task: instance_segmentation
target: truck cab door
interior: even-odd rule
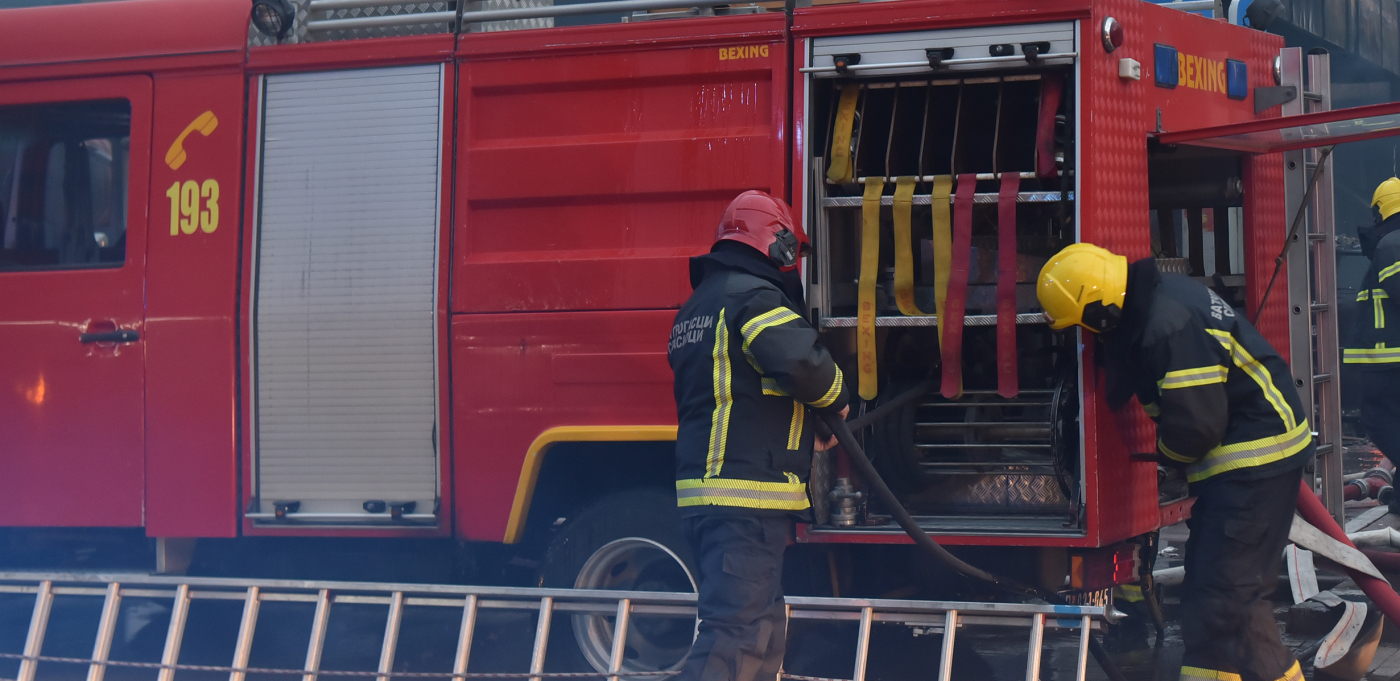
[[[152,85],[147,76],[127,76],[0,86],[0,292],[0,344],[6,359],[0,362],[0,526],[142,526],[144,423],[143,392],[143,294]]]

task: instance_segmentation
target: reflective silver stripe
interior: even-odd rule
[[[702,505],[716,505],[785,510],[801,510],[809,507],[805,483],[800,482],[795,475],[787,473],[788,482],[764,482],[735,479],[712,478],[680,480],[676,481],[678,505],[682,507]]]
[[[677,490],[677,499],[684,499],[701,497],[782,501],[806,501],[805,491],[783,492],[777,492],[754,490],[730,489],[710,489],[693,488]]]
[[[1225,471],[1248,467],[1263,465],[1284,459],[1302,450],[1311,441],[1311,434],[1306,420],[1289,432],[1281,435],[1217,447],[1209,453],[1202,460],[1187,467],[1188,482],[1195,482]]]
[[[1372,364],[1400,362],[1400,348],[1358,349],[1349,348],[1344,350],[1344,363],[1359,364]]]

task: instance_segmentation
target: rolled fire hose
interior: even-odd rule
[[[998,393],[1001,397],[1009,399],[1018,396],[1018,380],[1016,338],[1016,304],[1017,258],[1016,211],[1020,180],[1019,173],[1002,173],[998,202],[998,230],[997,315],[997,355]]]
[[[862,226],[860,267],[858,283],[857,337],[858,393],[862,399],[871,400],[878,396],[878,387],[876,335],[876,292],[879,258],[879,213],[884,184],[883,177],[867,177],[862,202]]]
[[[897,523],[916,544],[930,553],[939,561],[960,574],[983,581],[995,587],[1025,596],[1040,598],[1050,603],[1063,604],[1064,600],[1056,594],[1006,578],[998,576],[971,565],[951,554],[934,540],[923,530],[886,485],[857,442],[847,422],[835,413],[820,413],[821,419],[833,433],[875,495],[885,504]],[[1098,640],[1090,636],[1090,650],[1111,681],[1126,681]],[[916,386],[910,393],[921,390]]]
[[[932,228],[932,244],[934,265],[935,295],[935,313],[944,316],[950,275],[952,246],[951,209],[951,198],[954,178],[950,175],[937,175],[934,180],[931,196]],[[946,324],[940,319],[936,328],[941,351]]]
[[[962,370],[962,340],[969,274],[972,222],[972,210],[976,186],[976,174],[958,175],[954,206],[950,272],[946,304],[947,310],[938,310],[941,333],[942,382],[941,393],[947,400],[961,397],[963,391]]]
[[[1349,546],[1354,546],[1317,497],[1306,481],[1300,483],[1297,503],[1298,514],[1311,525],[1331,537]],[[1350,568],[1345,568],[1348,575],[1383,613],[1394,622],[1400,622],[1400,596],[1383,580],[1360,572]]]
[[[896,303],[901,313],[907,316],[920,316],[927,315],[917,305],[914,293],[913,241],[912,232],[912,199],[917,178],[910,176],[904,176],[896,178],[896,187],[893,198],[893,229],[895,256],[894,287]]]

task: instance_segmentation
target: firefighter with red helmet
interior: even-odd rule
[[[1157,425],[1159,455],[1166,464],[1183,467],[1195,501],[1188,524],[1182,611],[1183,657],[1181,681],[1303,681],[1299,662],[1280,640],[1269,597],[1274,590],[1295,509],[1302,469],[1313,453],[1312,435],[1287,364],[1249,323],[1214,291],[1184,275],[1160,273],[1153,258],[1132,262],[1090,243],[1070,244],[1044,266],[1037,282],[1037,296],[1053,329],[1077,325],[1100,335],[1109,406],[1117,410],[1134,396]]]
[[[726,209],[710,252],[689,262],[693,294],[677,314],[668,347],[678,413],[676,490],[685,530],[699,568],[698,634],[678,678],[687,681],[770,681],[780,672],[785,648],[786,616],[780,579],[793,516],[805,514],[810,505],[806,487],[814,447],[830,447],[830,438],[816,443],[814,409],[845,413],[848,399],[842,374],[806,319],[798,262],[810,245],[784,202],[757,190],[740,194]]]

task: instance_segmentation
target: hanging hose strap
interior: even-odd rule
[[[1018,172],[1002,173],[998,204],[997,352],[998,382],[998,394],[1005,398],[1015,398],[1018,393],[1017,354],[1016,345],[1016,307],[1017,261],[1016,212],[1020,178]]]
[[[1055,130],[1056,116],[1059,109],[1064,86],[1062,74],[1045,74],[1041,80],[1040,104],[1037,126],[1036,149],[1036,175],[1040,178],[1049,178],[1056,176],[1055,143]]]
[[[932,221],[932,244],[934,260],[935,295],[935,312],[940,315],[945,313],[952,253],[951,209],[950,199],[954,178],[950,175],[940,175],[935,177],[931,197]],[[944,326],[940,321],[936,327],[941,349]]]
[[[958,176],[953,212],[953,233],[947,298],[946,303],[947,313],[939,316],[939,324],[943,329],[941,353],[942,359],[942,379],[941,394],[948,399],[960,398],[963,390],[962,379],[962,336],[969,274],[972,222],[972,213],[976,182],[976,174],[963,174]]]
[[[911,176],[897,177],[893,201],[893,221],[895,257],[895,267],[894,278],[896,303],[902,314],[914,316],[927,314],[919,309],[915,299],[914,288],[913,242],[911,221],[912,201],[916,178]]]
[[[876,347],[876,288],[879,260],[879,223],[880,203],[885,183],[881,177],[870,177],[866,179],[862,207],[861,258],[858,285],[857,346],[859,378],[859,394],[862,399],[873,400],[878,394]]]
[[[854,179],[854,165],[851,158],[851,141],[857,104],[861,87],[857,84],[848,84],[843,86],[835,119],[830,154],[831,160],[827,175],[828,180],[839,183],[851,183]]]

